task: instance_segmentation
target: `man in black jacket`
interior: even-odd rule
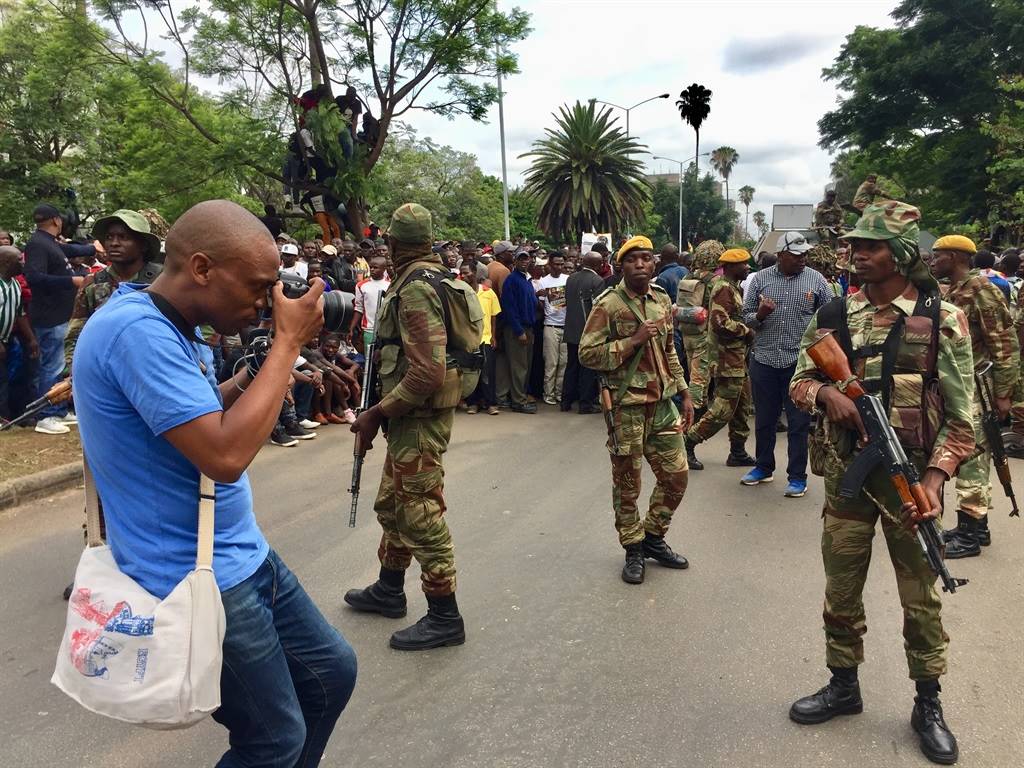
[[[60,211],[52,205],[40,203],[32,213],[37,228],[25,245],[25,275],[33,294],[30,310],[30,322],[39,346],[39,361],[35,386],[35,398],[42,397],[61,377],[65,368],[64,344],[77,290],[84,282],[85,278],[74,274],[66,256],[56,238],[62,230],[63,222]],[[63,434],[69,431],[68,424],[78,421],[68,411],[66,404],[44,408],[34,430],[46,434]]]
[[[570,411],[574,401],[578,401],[580,414],[598,412],[597,373],[581,365],[578,356],[579,344],[585,324],[594,300],[605,288],[604,282],[597,272],[603,259],[601,252],[592,250],[582,257],[582,269],[569,276],[565,289],[567,302],[564,338],[568,351],[568,355],[562,391],[561,411]]]

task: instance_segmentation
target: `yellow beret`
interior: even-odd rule
[[[931,250],[955,250],[975,254],[977,250],[976,246],[970,238],[960,235],[946,235],[936,240]]]
[[[650,239],[642,235],[638,235],[631,238],[622,245],[616,254],[616,262],[619,263],[625,255],[630,251],[638,249],[653,250],[653,245]]]
[[[724,251],[721,255],[718,260],[721,263],[740,263],[749,261],[750,255],[746,249],[740,248],[735,248]]]

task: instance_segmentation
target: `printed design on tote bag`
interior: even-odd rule
[[[133,615],[130,605],[125,601],[118,602],[110,611],[102,601],[91,602],[91,589],[81,588],[75,591],[70,601],[72,609],[84,619],[97,625],[97,629],[77,629],[72,634],[70,651],[73,664],[83,675],[91,677],[104,677],[107,672],[106,660],[122,650],[123,644],[104,633],[109,633],[139,637],[152,635],[154,631],[154,617]]]

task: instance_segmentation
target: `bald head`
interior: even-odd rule
[[[22,272],[20,259],[21,255],[20,251],[16,248],[12,246],[0,246],[0,278],[9,279]]]
[[[227,200],[211,200],[196,204],[179,217],[169,231],[165,243],[165,268],[173,271],[180,270],[194,254],[202,252],[215,263],[226,263],[236,259],[252,264],[261,259],[277,260],[277,248],[269,231],[261,221],[239,204]]]

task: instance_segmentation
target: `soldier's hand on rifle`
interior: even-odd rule
[[[1010,412],[1012,404],[1010,397],[1003,397],[1001,398],[997,397],[994,402],[999,420],[1003,421],[1006,419]]]
[[[641,324],[637,330],[631,337],[634,348],[638,348],[659,334],[658,325],[653,320],[646,320]]]
[[[682,426],[684,433],[693,424],[695,415],[692,399],[688,390],[682,393]]]
[[[759,305],[756,312],[757,321],[763,321],[776,309],[776,305],[772,299],[760,295]]]
[[[916,504],[912,503],[903,504],[901,510],[907,522],[907,527],[915,531],[917,524],[930,519],[937,519],[941,513],[941,506],[940,495],[942,484],[946,481],[946,476],[942,471],[935,468],[927,468],[921,480],[921,485],[931,508],[924,511],[920,510]]]
[[[365,452],[372,449],[372,442],[379,430],[382,422],[385,417],[379,406],[378,404],[359,414],[355,422],[350,427],[351,432],[359,435],[361,449]]]
[[[861,442],[866,442],[868,437],[856,405],[847,397],[833,386],[824,386],[818,391],[817,398],[818,404],[824,407],[827,417],[829,421],[859,433]]]

